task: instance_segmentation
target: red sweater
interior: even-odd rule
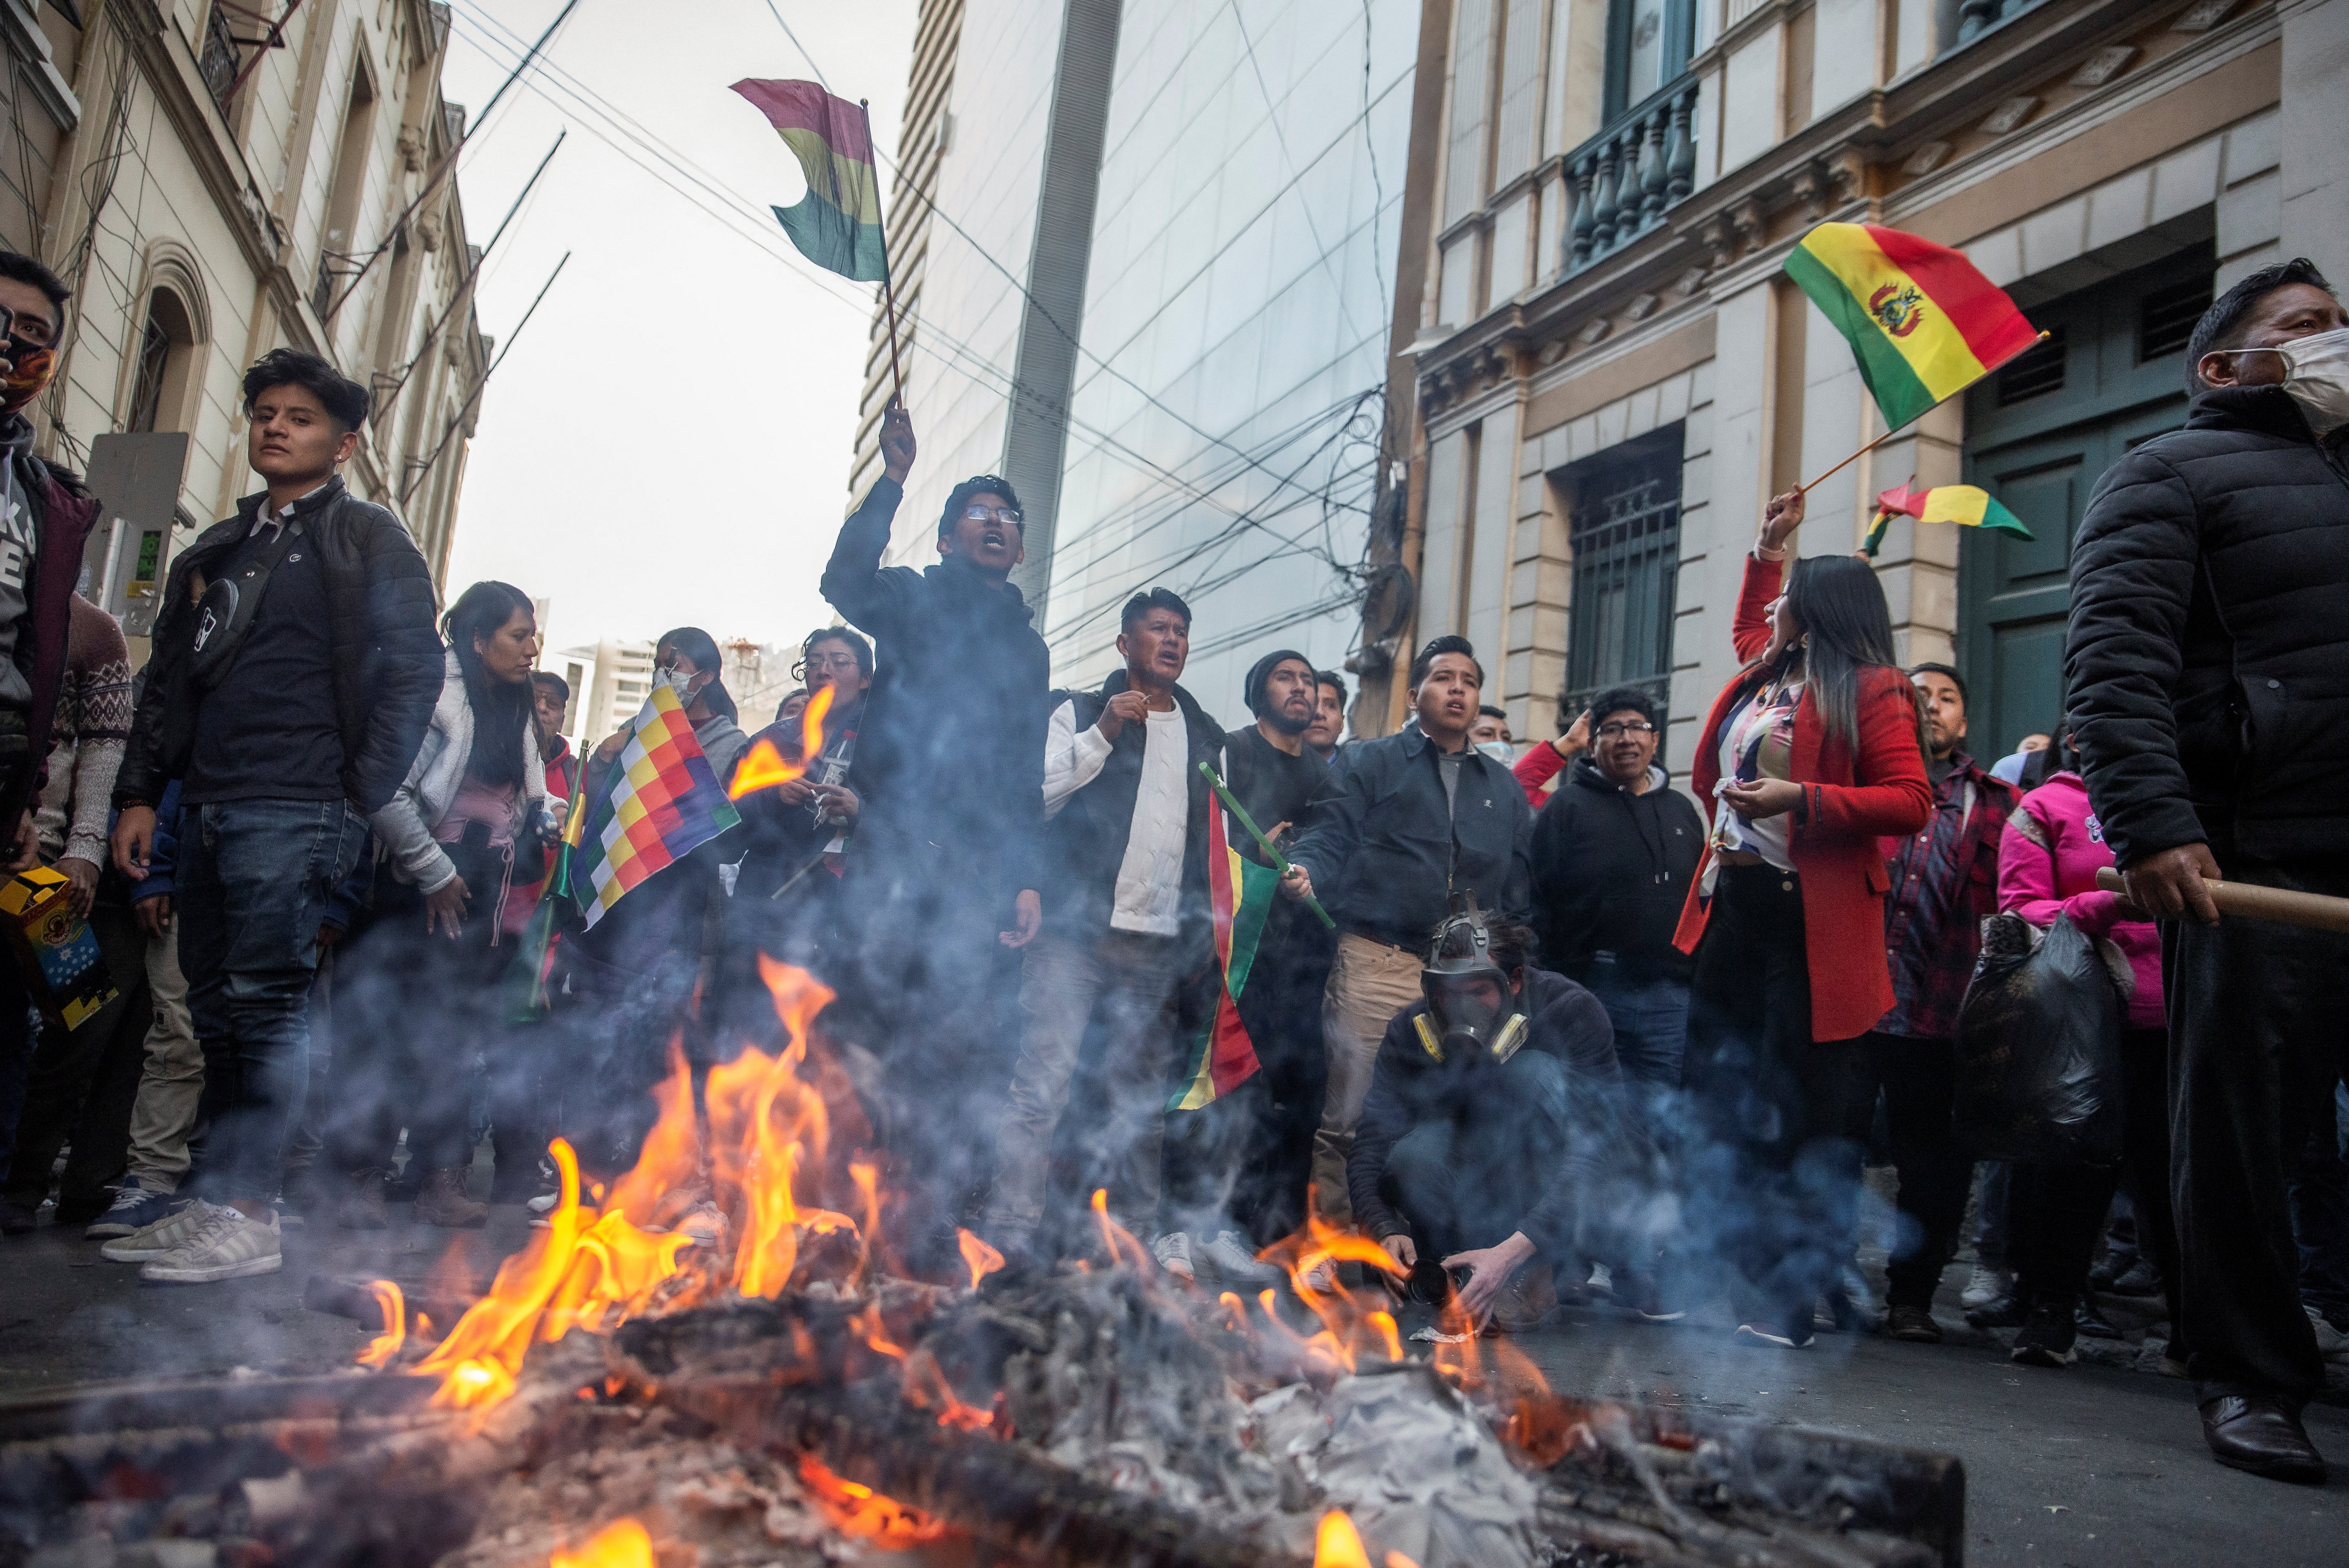
[[[1907,676],[1895,668],[1863,670],[1859,680],[1857,754],[1842,739],[1829,737],[1807,686],[1795,712],[1789,775],[1803,786],[1803,799],[1792,814],[1791,851],[1802,885],[1815,1041],[1850,1039],[1867,1032],[1895,1002],[1885,949],[1883,903],[1889,880],[1878,837],[1917,832],[1930,818],[1934,800],[1917,739],[1914,697]],[[1733,625],[1733,645],[1748,665],[1715,699],[1691,764],[1691,786],[1702,810],[1716,814],[1721,730],[1733,705],[1760,676],[1752,664],[1767,649],[1770,634],[1768,607],[1781,594],[1782,565],[1749,556]],[[1683,909],[1675,944],[1693,954],[1708,920],[1713,852],[1710,845]]]

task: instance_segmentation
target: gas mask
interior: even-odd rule
[[[1421,982],[1429,1010],[1416,1020],[1420,1044],[1437,1061],[1467,1065],[1505,1061],[1523,1042],[1528,1026],[1517,995],[1513,993],[1508,973],[1493,954],[1487,917],[1476,905],[1474,894],[1455,895],[1454,913],[1438,927]]]
[[[2349,422],[2349,326],[2313,335],[2271,347],[2225,350],[2230,354],[2271,353],[2282,356],[2288,368],[2283,388],[2299,404],[2314,435],[2321,441]]]

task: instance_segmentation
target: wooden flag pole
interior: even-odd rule
[[[1887,431],[1816,478],[1798,487],[1797,493],[1805,493],[1915,424],[1914,418],[1899,428]],[[2043,330],[2032,343],[1992,366],[1985,367],[1978,376],[1950,393],[1947,397],[1955,397],[2050,337],[2050,333]],[[1932,405],[1938,407],[1945,397]]]
[[[887,253],[885,219],[882,213],[876,158],[874,164],[875,174],[876,226],[881,232],[884,270],[885,309],[890,348],[894,406],[904,407],[901,368],[895,325],[895,311],[891,269]],[[860,98],[859,105],[864,119],[869,152],[874,149],[868,101]]]
[[[2207,878],[2203,880],[2213,903],[2222,915],[2261,920],[2337,933],[2349,933],[2349,899]],[[2095,873],[2098,889],[2127,896],[2127,883],[2116,869],[2105,866]]]

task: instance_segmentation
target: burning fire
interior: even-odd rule
[[[1390,1362],[1403,1359],[1398,1327],[1390,1311],[1366,1306],[1337,1276],[1338,1263],[1360,1262],[1400,1281],[1409,1274],[1384,1248],[1362,1235],[1327,1225],[1309,1205],[1306,1228],[1260,1251],[1258,1260],[1275,1264],[1288,1272],[1294,1295],[1322,1325],[1319,1332],[1302,1338],[1290,1330],[1277,1312],[1275,1293],[1267,1288],[1259,1296],[1268,1324],[1292,1350],[1351,1374],[1364,1354],[1382,1352]]]
[[[785,759],[771,739],[761,738],[738,766],[728,791],[730,799],[737,800],[763,789],[779,787],[806,775],[812,759],[821,758],[823,743],[823,720],[833,701],[833,688],[828,685],[814,693],[803,712],[801,761],[795,762]]]
[[[1371,1568],[1369,1557],[1359,1534],[1349,1515],[1341,1510],[1332,1509],[1322,1515],[1318,1527],[1313,1568]]]
[[[962,1258],[970,1271],[970,1287],[975,1290],[988,1274],[1001,1270],[1006,1264],[1001,1253],[970,1231],[957,1228],[957,1243]]]
[[[370,1282],[369,1287],[378,1304],[384,1327],[359,1353],[357,1358],[360,1365],[378,1368],[388,1364],[402,1347],[406,1336],[406,1315],[403,1293],[397,1283],[378,1278]]]
[[[877,1167],[854,1166],[853,1183],[863,1192],[866,1227],[833,1210],[802,1206],[794,1192],[804,1169],[822,1178],[829,1145],[830,1115],[823,1094],[804,1077],[810,1026],[833,994],[803,972],[763,959],[761,965],[788,1036],[780,1057],[752,1049],[709,1072],[706,1126],[696,1111],[691,1071],[673,1041],[668,1078],[654,1091],[660,1113],[635,1167],[600,1193],[597,1207],[582,1207],[576,1154],[560,1139],[550,1149],[563,1178],[560,1200],[529,1245],[502,1264],[490,1289],[413,1371],[442,1379],[435,1403],[481,1411],[510,1398],[530,1344],[558,1339],[574,1327],[604,1334],[654,1307],[692,1305],[730,1284],[742,1295],[772,1298],[784,1291],[801,1260],[802,1238],[844,1232],[858,1240],[856,1275],[866,1268],[870,1227],[880,1212]],[[716,1234],[714,1224],[666,1230],[713,1197],[738,1239],[731,1259],[686,1255]],[[361,1356],[368,1366],[386,1365],[400,1343],[380,1337]],[[877,1348],[890,1346],[875,1315],[871,1336]]]
[[[550,1555],[549,1568],[653,1568],[654,1560],[650,1537],[642,1524],[633,1518],[623,1518],[605,1527],[574,1551],[558,1550]]]
[[[887,1550],[901,1550],[940,1541],[953,1533],[950,1527],[862,1484],[841,1479],[811,1455],[802,1455],[798,1464],[801,1481],[828,1523],[843,1533],[864,1539]]]

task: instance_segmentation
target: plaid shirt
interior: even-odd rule
[[[1995,911],[1997,848],[2016,797],[2006,786],[1976,767],[1969,754],[1955,751],[1947,772],[1935,786],[1936,810],[1926,829],[1915,834],[1883,839],[1891,886],[1885,905],[1887,945],[1895,1004],[1876,1025],[1878,1032],[1913,1037],[1952,1037],[1958,1012],[1979,953],[1981,920]]]

